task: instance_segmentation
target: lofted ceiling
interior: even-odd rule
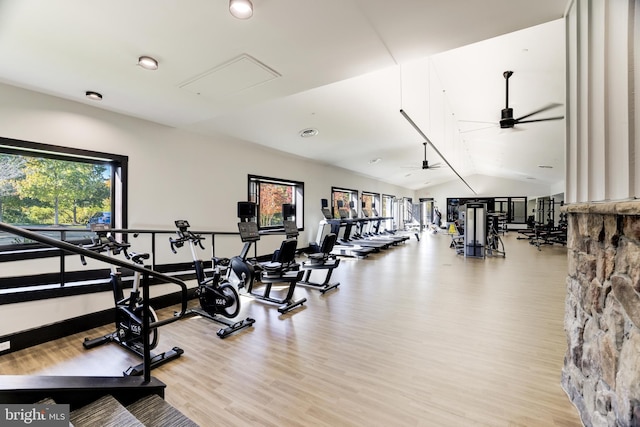
[[[512,69],[509,103],[516,118],[554,102],[560,105],[534,118],[564,115],[564,0],[303,0],[254,0],[254,17],[238,21],[228,13],[228,0],[0,0],[0,82],[10,84],[181,129],[214,136],[223,134],[329,164],[410,189],[419,189],[458,178],[449,168],[421,170],[424,140],[400,113],[402,108],[471,187],[476,174],[553,184],[564,180],[564,120],[516,125],[513,129],[499,129],[500,110],[505,107],[505,81],[501,73]],[[142,54],[158,59],[160,69],[148,72],[136,64]],[[87,90],[100,92],[104,98],[97,103],[83,97]],[[426,155],[431,164],[442,161],[430,146]],[[301,138],[300,131],[310,128],[318,129],[318,136]]]

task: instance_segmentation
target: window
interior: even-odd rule
[[[380,214],[381,216],[390,218],[394,216],[394,206],[395,196],[391,195],[383,195],[382,200],[382,210]]]
[[[0,138],[0,221],[13,225],[38,228],[51,237],[72,241],[87,238],[90,224],[96,222],[107,223],[113,227],[126,227],[125,205],[127,157],[84,150],[66,148],[31,142]],[[0,233],[0,251],[15,251],[38,248],[40,244],[6,233]],[[48,233],[46,228],[57,228]]]
[[[457,220],[460,214],[461,207],[467,203],[483,203],[487,205],[487,212],[497,213],[501,213],[505,214],[506,224],[524,224],[527,220],[526,215],[527,197],[488,197],[486,198],[447,198],[447,221],[450,222]]]
[[[300,230],[304,227],[303,218],[303,204],[304,183],[295,181],[249,175],[249,201],[255,202],[257,206],[257,221],[259,229],[278,229],[283,227],[283,219],[282,204],[289,204],[293,205],[295,209],[295,214],[293,219]]]
[[[339,218],[341,217],[339,209],[345,209],[348,213],[350,210],[350,202],[353,202],[354,206],[357,206],[358,196],[358,190],[345,189],[334,187],[332,187],[332,204],[333,214],[334,218]],[[339,200],[342,202],[342,208],[338,207],[340,206]],[[348,214],[345,216],[350,217]]]
[[[405,224],[412,222],[413,218],[413,209],[412,198],[403,197],[399,200],[397,214],[394,218],[396,222],[400,228],[404,228]]]
[[[380,195],[376,193],[368,192],[363,191],[361,199],[362,203],[361,205],[363,210],[367,212],[369,216],[373,215],[374,207],[377,212],[380,204]]]

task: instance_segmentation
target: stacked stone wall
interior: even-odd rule
[[[608,204],[588,204],[572,205],[565,208],[568,215],[568,263],[567,292],[565,312],[565,328],[568,344],[562,375],[562,385],[579,412],[585,426],[640,426],[640,202],[620,202]]]

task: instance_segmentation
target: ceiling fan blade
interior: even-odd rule
[[[461,131],[458,132],[462,134],[464,133],[468,133],[480,131],[488,129],[493,129],[498,127],[498,124],[495,124],[495,123],[490,126],[485,126],[478,128]]]
[[[520,123],[524,122],[522,120],[532,116],[546,111],[557,107],[563,105],[561,104],[556,103],[552,103],[548,105],[528,114],[520,117],[516,119],[515,120],[516,123],[520,122]]]
[[[472,123],[489,124],[497,124],[497,122],[493,121],[485,121],[467,120],[458,120],[458,122]]]
[[[564,116],[556,116],[558,117],[553,117],[540,119],[526,120],[522,121],[518,120],[515,121],[515,124],[527,123],[540,122],[545,121],[560,120],[564,119]]]
[[[428,161],[424,161],[423,164],[422,169],[425,170],[437,169],[445,167],[448,167],[440,162],[436,162],[432,164],[431,165]]]

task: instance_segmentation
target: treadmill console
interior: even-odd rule
[[[288,238],[291,237],[295,237],[299,235],[298,229],[296,224],[295,221],[285,220],[283,221],[284,229],[285,233]]]
[[[238,227],[242,242],[254,242],[260,240],[259,230],[256,222],[239,222]]]
[[[190,226],[189,222],[186,220],[177,220],[174,222],[175,226],[180,230],[183,231],[187,230]]]
[[[333,219],[330,209],[327,207],[323,207],[322,210],[322,212],[324,216],[324,218],[328,220]]]

